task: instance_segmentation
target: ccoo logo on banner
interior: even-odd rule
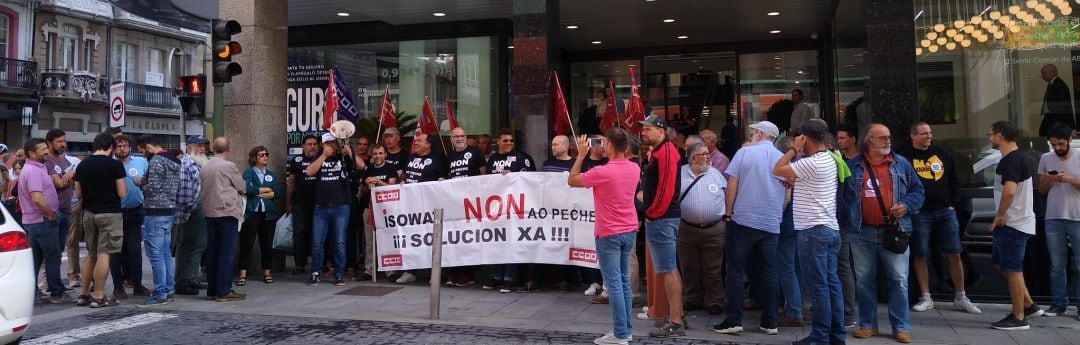
[[[528,172],[490,175],[423,183],[377,187],[372,190],[378,264],[379,270],[404,270],[430,268],[434,225],[434,208],[444,208],[442,242],[442,267],[520,263],[534,263],[598,267],[593,233],[595,214],[591,189],[571,188],[566,183],[567,173]]]

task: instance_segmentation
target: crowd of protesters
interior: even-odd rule
[[[246,299],[233,288],[246,286],[253,263],[263,284],[274,284],[274,228],[279,219],[290,219],[293,228],[292,275],[306,275],[308,285],[377,279],[372,250],[375,226],[370,207],[370,189],[389,184],[406,184],[527,171],[566,172],[569,186],[591,188],[596,202],[595,238],[600,269],[534,264],[508,264],[446,268],[447,287],[479,286],[500,292],[583,291],[591,303],[611,305],[613,332],[596,339],[596,344],[627,344],[633,318],[657,321],[651,337],[685,336],[686,312],[699,309],[726,316],[711,329],[724,335],[744,332],[743,309],[761,309],[758,330],[773,336],[785,327],[802,327],[809,318],[812,331],[797,344],[843,344],[850,332],[856,339],[878,336],[878,291],[885,291],[891,335],[900,344],[913,341],[909,313],[936,309],[928,284],[927,257],[944,254],[954,289],[954,307],[970,314],[983,312],[966,297],[958,220],[955,211],[960,197],[957,167],[947,151],[932,142],[932,126],[921,122],[910,126],[911,147],[894,148],[891,130],[882,124],[832,131],[821,119],[807,119],[783,137],[777,126],[767,120],[749,125],[748,140],[729,158],[717,144],[731,140],[706,130],[685,137],[668,127],[664,117],[650,116],[639,123],[640,137],[620,128],[574,138],[559,135],[551,139],[550,156],[542,164],[516,148],[514,131],[470,137],[462,127],[451,130],[447,148],[437,136],[417,134],[405,149],[398,128],[387,128],[375,142],[363,136],[347,146],[330,133],[302,138],[301,154],[287,159],[285,177],[268,168],[276,163],[265,146],[249,149],[244,170],[227,159],[232,154],[227,138],[188,137],[184,151],[165,150],[154,136],[131,138],[114,128],[94,137],[92,154],[81,159],[67,155],[65,133],[57,129],[27,141],[4,174],[5,204],[28,232],[40,278],[40,303],[71,303],[96,308],[116,305],[131,293],[153,306],[172,302],[174,294],[205,296],[220,303]],[[1080,150],[1070,148],[1072,129],[1059,124],[1047,134],[1053,150],[1040,157],[1037,186],[1027,162],[1017,146],[1018,129],[1008,121],[993,123],[986,136],[1001,155],[994,183],[993,261],[1008,283],[1013,312],[991,327],[1007,330],[1028,329],[1030,316],[1063,314],[1069,304],[1066,271],[1068,242],[1080,249]],[[1032,202],[1035,191],[1048,195],[1046,229],[1051,258],[1053,304],[1045,312],[1030,299],[1022,273],[1026,242],[1036,231]],[[405,285],[428,273],[421,271],[390,271],[384,278]],[[909,268],[913,268],[921,297],[911,307],[908,300]],[[143,256],[151,263],[152,289],[143,285]],[[70,267],[62,273],[60,256],[67,251]],[[85,241],[88,256],[80,260],[78,242]],[[74,300],[65,294],[77,286],[81,290]],[[105,292],[111,274],[112,294]]]

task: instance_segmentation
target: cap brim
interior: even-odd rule
[[[638,121],[638,125],[639,124],[643,126],[652,126],[661,127],[660,125],[647,121]]]

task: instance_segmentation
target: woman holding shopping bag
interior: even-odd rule
[[[274,234],[276,222],[280,216],[278,211],[277,202],[282,199],[282,182],[277,175],[267,169],[269,158],[268,150],[263,146],[258,146],[249,151],[248,160],[250,167],[243,172],[243,178],[245,182],[247,199],[245,211],[245,218],[239,234],[239,277],[235,285],[240,286],[246,285],[248,268],[252,250],[257,237],[260,250],[260,267],[263,272],[263,282],[269,284],[274,282],[271,272]]]

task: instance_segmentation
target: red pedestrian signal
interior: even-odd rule
[[[180,86],[177,92],[179,102],[183,111],[190,117],[201,117],[205,115],[205,103],[206,75],[199,75],[183,76],[179,77],[179,82]]]
[[[179,78],[180,88],[183,95],[190,96],[204,96],[205,92],[205,75],[197,75],[195,76],[182,76]]]

